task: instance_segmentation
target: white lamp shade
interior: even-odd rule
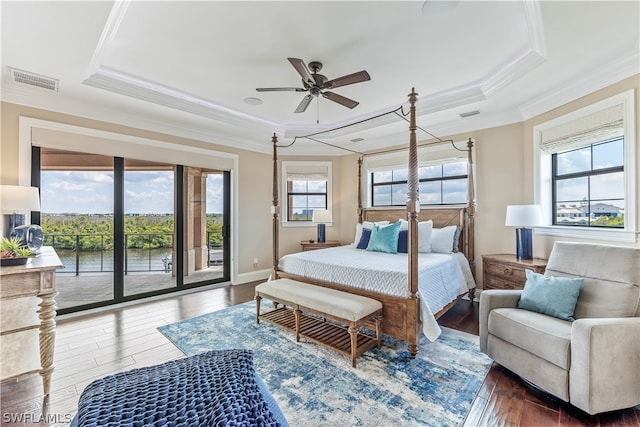
[[[32,211],[40,211],[40,202],[38,188],[36,187],[32,187],[8,185],[0,185],[0,209],[3,213],[7,214],[28,213]]]
[[[539,205],[531,204],[533,205],[511,205],[507,206],[505,226],[528,227],[541,226],[542,222],[541,210]]]
[[[324,224],[328,223],[332,223],[332,215],[330,211],[325,209],[315,209],[313,210],[312,221],[314,223],[320,223]]]

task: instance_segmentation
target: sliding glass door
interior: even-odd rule
[[[104,156],[63,152],[43,149],[42,154],[42,170],[40,176],[41,209],[40,222],[45,234],[44,244],[54,247],[64,265],[64,269],[58,270],[57,287],[60,293],[57,297],[58,309],[62,310],[77,306],[96,304],[114,299],[114,171],[113,158]],[[73,168],[69,167],[69,163],[75,164]]]
[[[224,212],[225,188],[224,184],[225,176],[223,172],[190,168],[187,172],[185,187],[187,195],[187,205],[185,211],[185,229],[186,257],[188,261],[185,265],[184,274],[184,284],[191,284],[206,281],[228,279],[225,267],[225,233],[224,235],[226,219]]]
[[[163,289],[175,288],[177,284],[175,275],[171,274],[175,230],[174,211],[175,204],[174,177],[174,169],[172,165],[124,159],[124,185],[123,200],[124,224],[124,296],[143,294]]]
[[[66,268],[57,271],[57,283],[60,292],[57,298],[59,313],[62,314],[229,280],[229,259],[230,173],[222,171],[34,147],[32,153],[32,184],[41,187],[42,213],[33,217],[32,222],[42,224],[46,245],[54,246]]]

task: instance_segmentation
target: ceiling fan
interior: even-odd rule
[[[296,109],[294,113],[301,113],[305,111],[313,98],[321,95],[325,98],[340,104],[351,109],[355,108],[359,102],[326,90],[370,80],[370,77],[367,71],[361,71],[330,80],[326,76],[317,73],[322,69],[323,64],[317,61],[313,61],[308,64],[308,68],[302,60],[297,58],[288,58],[289,61],[300,75],[302,79],[303,88],[289,87],[263,88],[256,88],[257,92],[278,91],[310,92],[303,99]]]

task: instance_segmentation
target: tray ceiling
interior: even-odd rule
[[[285,144],[297,136],[343,127],[315,138],[359,152],[407,143],[407,123],[396,114],[373,120],[367,119],[405,104],[412,87],[419,93],[418,126],[439,136],[524,120],[639,72],[639,2],[591,1],[462,1],[430,0],[432,4],[415,1],[242,1],[2,2],[2,100],[139,128],[146,129],[267,153],[271,134],[275,131]],[[321,97],[300,114],[293,113],[306,92],[255,92],[257,87],[301,86],[301,80],[287,57],[323,62],[322,73],[330,79],[366,69],[372,80],[331,90],[361,103],[351,110]],[[342,154],[346,152],[308,140],[298,140],[290,154]],[[38,75],[57,84],[54,89],[13,80],[14,70]],[[246,98],[258,98],[262,103],[247,103]],[[453,6],[448,10],[431,9],[436,6]]]

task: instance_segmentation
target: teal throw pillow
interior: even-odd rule
[[[371,251],[382,252],[396,254],[398,246],[398,240],[400,228],[400,223],[399,221],[392,224],[383,226],[376,224],[374,224],[369,242],[366,250]]]
[[[542,275],[526,269],[526,282],[523,290],[517,305],[518,308],[524,309],[552,316],[563,320],[574,321],[574,313],[577,300],[583,285],[583,278],[578,278],[556,277]]]

